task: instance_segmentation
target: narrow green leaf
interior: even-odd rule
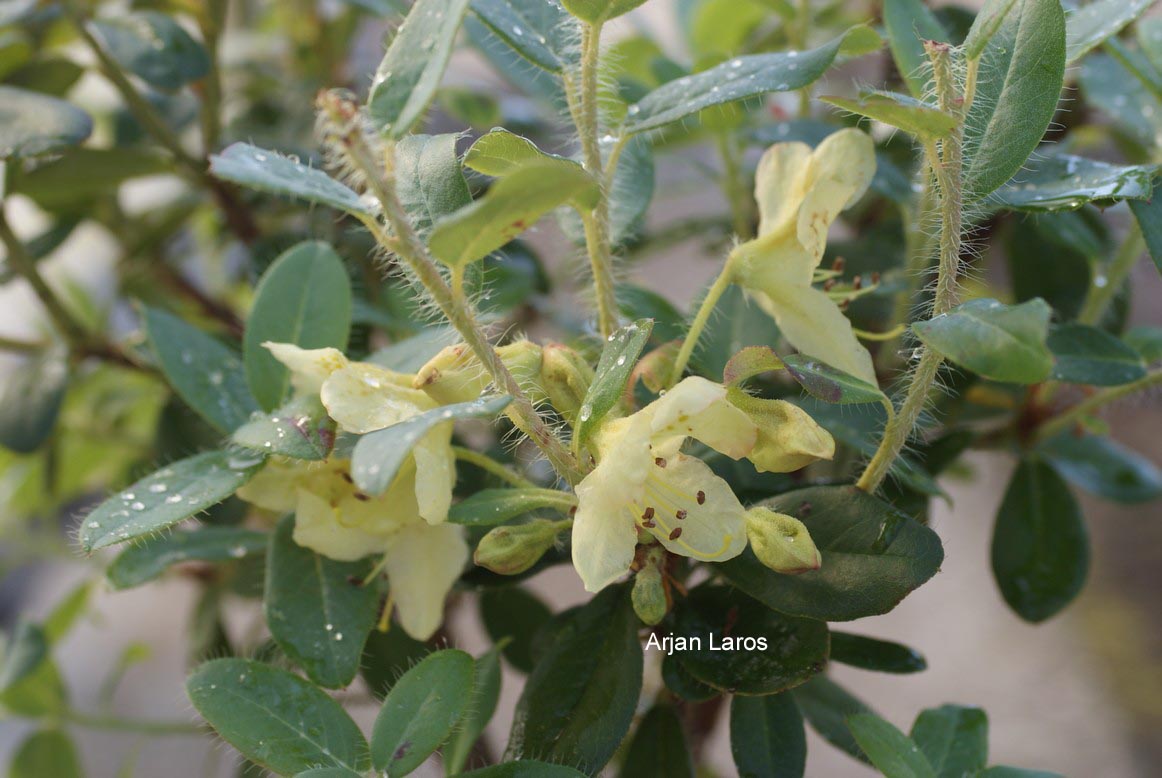
[[[983,49],[976,94],[965,123],[964,158],[966,162],[964,174],[965,191],[970,199],[984,198],[1016,175],[1040,142],[1055,112],[1064,79],[1065,51],[1065,22],[1060,0],[1019,0]]]
[[[1154,4],[1155,0],[1096,0],[1074,10],[1067,16],[1067,64],[1074,64],[1088,52],[1115,35],[1141,15]]]
[[[262,464],[262,459],[234,457],[226,452],[211,450],[168,465],[109,498],[92,511],[80,524],[79,543],[86,553],[127,541],[154,535],[225,500],[254,475]]]
[[[817,360],[801,354],[792,354],[782,360],[790,375],[811,395],[826,402],[837,404],[882,403],[885,398],[881,390],[877,387]]]
[[[977,14],[963,44],[965,52],[965,59],[972,60],[978,58],[1006,20],[1009,14],[1021,0],[985,0]]]
[[[43,628],[47,639],[50,644],[54,644],[60,641],[70,632],[82,615],[86,612],[94,587],[92,581],[86,580],[79,584],[56,604],[43,623]]]
[[[498,525],[535,510],[550,509],[560,513],[567,513],[576,503],[570,495],[559,490],[535,488],[502,488],[481,490],[451,507],[447,520],[456,524],[485,527]]]
[[[342,350],[346,348],[351,319],[352,299],[349,279],[343,261],[328,243],[307,241],[289,248],[275,260],[262,276],[255,293],[255,299],[247,320],[243,343],[243,353],[246,375],[251,391],[264,410],[271,411],[280,406],[290,393],[290,371],[263,346],[265,342],[290,343],[305,349],[332,347]]]
[[[944,705],[938,708],[927,709],[920,713],[912,727],[911,738],[919,747],[940,778],[961,778],[967,775],[975,775],[986,765],[988,753],[988,723],[986,713],[978,708],[955,705]]]
[[[403,675],[389,693],[375,722],[371,742],[372,761],[377,771],[383,772],[390,778],[406,775],[414,770],[447,740],[472,698],[474,671],[474,661],[469,654],[454,648],[433,653]]]
[[[561,0],[562,5],[573,15],[585,21],[592,23],[601,23],[625,14],[643,4],[647,0]]]
[[[821,674],[793,690],[791,694],[811,727],[826,741],[861,761],[867,761],[867,757],[860,748],[846,724],[846,720],[853,715],[873,712],[869,707],[826,676]]]
[[[1074,485],[1100,497],[1124,504],[1134,504],[1152,501],[1162,496],[1162,470],[1150,460],[1107,437],[1095,435],[1076,435],[1069,431],[1042,443],[1039,449],[1062,477]]]
[[[620,399],[635,365],[652,332],[653,322],[647,319],[642,319],[619,329],[609,336],[603,348],[596,371],[595,377],[588,390],[580,410],[574,434],[579,442],[582,447],[602,420]]]
[[[586,778],[586,774],[567,766],[541,762],[530,759],[521,760],[488,767],[460,774],[460,778]]]
[[[214,562],[225,562],[265,553],[269,537],[267,533],[231,527],[207,526],[194,531],[178,532],[151,539],[141,544],[132,546],[123,551],[106,570],[106,578],[115,589],[123,590],[142,585],[160,576],[171,566],[191,561]]]
[[[219,154],[210,157],[210,172],[217,178],[258,190],[332,207],[357,216],[370,216],[373,212],[371,207],[355,192],[323,171],[276,152],[239,142],[230,145]]]
[[[510,586],[486,589],[480,593],[480,615],[486,631],[494,644],[503,644],[503,656],[514,668],[526,674],[532,671],[535,664],[533,648],[533,637],[553,616],[548,606],[527,590],[519,586]]]
[[[443,748],[442,755],[446,775],[450,776],[462,772],[476,743],[495,712],[499,700],[501,680],[500,650],[498,646],[476,659],[472,693],[464,712],[448,742]]]
[[[9,778],[81,778],[83,774],[75,746],[72,739],[66,732],[56,729],[43,729],[35,732],[25,739],[18,748],[11,764],[8,774]]]
[[[144,323],[152,351],[162,372],[171,386],[186,403],[218,431],[227,434],[244,424],[259,407],[248,388],[242,361],[232,349],[173,315],[158,309],[145,308]]]
[[[427,235],[437,221],[469,205],[473,199],[462,173],[460,160],[455,148],[459,134],[448,133],[434,136],[424,135],[408,135],[401,139],[396,146],[396,163],[397,193],[415,228],[422,235]]]
[[[469,0],[418,0],[411,7],[403,24],[396,33],[375,75],[368,101],[368,112],[380,132],[389,137],[403,137],[422,116],[440,84],[462,20],[468,8]]]
[[[1060,381],[1099,386],[1115,386],[1128,383],[1143,378],[1147,373],[1145,362],[1137,351],[1106,331],[1087,325],[1075,323],[1067,323],[1051,328],[1047,343],[1056,360],[1052,372],[1052,379]]]
[[[1030,384],[1047,380],[1053,367],[1053,358],[1046,344],[1051,308],[1042,300],[1036,299],[1014,306],[1008,306],[991,299],[976,299],[958,306],[949,313],[912,325],[913,330],[922,342],[953,362],[983,377],[998,381]]]
[[[672,706],[662,703],[651,708],[640,722],[627,751],[619,772],[620,778],[693,778],[695,773],[689,749],[686,744],[681,722]]]
[[[876,50],[883,42],[870,27],[859,25],[830,42],[810,51],[760,54],[737,57],[700,73],[680,78],[662,85],[628,108],[624,131],[631,135],[660,128],[683,119],[707,108],[774,92],[792,91],[807,86],[822,76],[839,55],[856,56]]]
[[[931,765],[915,743],[890,723],[874,715],[868,714],[858,714],[848,718],[848,724],[856,741],[872,762],[887,778],[936,778],[936,774]]]
[[[53,432],[68,383],[69,376],[67,348],[52,348],[34,356],[18,369],[8,375],[0,392],[0,445],[18,453],[30,453],[37,450]]]
[[[147,10],[104,17],[88,23],[88,29],[121,68],[135,75],[153,87],[172,91],[205,77],[210,71],[210,60],[203,46],[192,38],[173,18],[162,13]]]
[[[351,475],[358,488],[371,495],[379,495],[386,491],[416,444],[437,425],[470,418],[495,418],[512,400],[507,394],[480,398],[471,401],[445,406],[428,411],[386,428],[362,436],[356,444],[351,459]]]
[[[792,694],[778,694],[759,697],[736,696],[731,700],[730,715],[730,736],[733,759],[740,778],[802,778],[805,770],[807,747],[803,717]]]
[[[932,11],[924,5],[923,0],[885,0],[883,8],[883,19],[887,31],[890,48],[898,71],[904,78],[912,95],[918,98],[926,95],[928,84],[928,59],[922,42],[929,39],[948,43],[952,38]]]
[[[272,637],[286,655],[303,668],[312,681],[327,688],[343,688],[350,684],[358,671],[364,644],[378,617],[379,593],[376,585],[361,585],[370,568],[366,562],[341,562],[329,559],[297,544],[293,538],[294,516],[286,516],[271,535],[266,570],[264,613]]]
[[[361,774],[371,768],[367,743],[356,725],[337,702],[313,684],[289,672],[251,660],[228,658],[210,661],[196,668],[186,681],[187,695],[199,713],[217,733],[250,760],[279,774],[292,775],[315,767],[342,767]]]
[[[0,665],[0,695],[3,695],[31,676],[48,656],[48,641],[42,627],[31,622],[21,621],[5,644],[5,650]]]
[[[1083,586],[1089,567],[1089,546],[1084,520],[1076,501],[1065,483],[1047,463],[1027,458],[1019,464],[1008,487],[998,512],[992,540],[992,570],[1004,599],[1019,616],[1029,622],[1041,622],[1053,616],[1074,599]]]
[[[867,670],[900,674],[919,672],[927,668],[927,663],[923,656],[907,646],[897,643],[844,632],[831,631],[831,652],[830,657],[834,661]]]
[[[918,138],[928,141],[947,137],[958,124],[958,119],[924,100],[896,93],[877,90],[864,90],[855,98],[825,96],[820,99],[841,109],[901,129]]]
[[[317,395],[310,395],[294,399],[272,413],[255,418],[235,431],[232,440],[238,445],[268,454],[310,461],[320,461],[326,459],[335,444],[336,426],[327,414]]]
[[[789,615],[829,621],[845,621],[888,612],[909,593],[934,576],[944,558],[939,538],[933,531],[872,496],[851,486],[814,487],[788,492],[764,503],[770,509],[799,518],[807,527],[823,558],[820,569],[792,576],[775,573],[761,564],[749,550],[739,557],[715,566],[731,583],[770,608]]]
[[[93,123],[88,114],[70,103],[47,95],[10,86],[0,85],[0,160],[41,155],[65,146],[78,145],[92,133]]]
[[[643,661],[637,634],[638,621],[631,608],[628,593],[624,586],[609,586],[569,616],[528,679],[517,705],[505,759],[539,758],[576,767],[588,774],[596,774],[612,757],[630,727],[641,689]]]
[[[1075,156],[1061,154],[1030,162],[1027,167],[994,193],[990,199],[1002,208],[1029,211],[1073,210],[1092,202],[1104,203],[1125,200],[1141,200],[1150,198],[1152,191],[1152,181],[1159,167],[1153,165],[1119,166]]]
[[[1152,195],[1150,199],[1142,201],[1130,200],[1129,206],[1140,228],[1150,256],[1159,272],[1162,273],[1162,187],[1159,187],[1156,195]]]
[[[739,384],[764,373],[784,369],[784,363],[769,346],[749,346],[742,349],[729,359],[723,371],[723,383],[728,386]]]
[[[472,0],[471,11],[490,31],[524,59],[550,72],[558,73],[576,60],[575,46],[570,45],[569,36],[574,25],[559,4],[540,0]]]

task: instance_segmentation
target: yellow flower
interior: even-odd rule
[[[733,280],[750,292],[758,304],[774,318],[787,340],[801,352],[875,385],[876,380],[870,355],[855,337],[848,319],[826,294],[812,286],[813,274],[823,258],[829,228],[843,210],[854,204],[866,191],[875,173],[874,144],[864,132],[847,128],[829,136],[813,152],[808,145],[796,142],[773,145],[762,157],[756,175],[755,195],[760,209],[759,237],[735,248]]]
[[[596,468],[577,486],[578,508],[574,519],[572,552],[574,564],[588,591],[598,591],[624,574],[633,561],[639,531],[651,534],[672,553],[706,561],[723,561],[738,555],[746,546],[746,512],[726,482],[699,459],[679,452],[687,438],[693,438],[734,459],[748,457],[762,470],[793,470],[815,459],[832,457],[835,442],[803,412],[781,401],[753,399],[702,378],[691,376],[636,414],[604,422],[595,435]]]

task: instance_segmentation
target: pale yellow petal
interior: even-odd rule
[[[811,160],[811,149],[807,144],[799,142],[773,144],[761,157],[755,174],[755,198],[760,212],[760,237],[783,231],[796,222],[799,209],[805,195],[806,174]]]
[[[280,362],[290,370],[292,385],[299,394],[318,394],[325,380],[333,373],[345,367],[349,364],[342,352],[334,348],[303,349],[294,344],[269,342],[261,344]]]
[[[321,399],[330,416],[345,430],[362,434],[391,426],[435,406],[435,402],[424,393],[410,387],[411,378],[369,363],[353,363],[331,375],[322,386]]]
[[[829,229],[840,213],[855,203],[866,191],[874,175],[876,166],[874,146],[870,136],[856,129],[848,128],[830,135],[812,153],[807,177],[806,195],[799,210],[797,232],[799,241],[812,257],[816,267],[822,258]]]
[[[292,464],[271,458],[253,478],[237,490],[237,497],[262,509],[285,514],[295,509],[297,499],[296,490],[306,470],[306,466],[302,464]]]
[[[745,511],[728,484],[718,476],[700,459],[680,454],[666,462],[665,467],[656,466],[647,480],[642,498],[643,514],[649,518],[641,523],[672,553],[706,561],[723,561],[739,555],[746,546]]]
[[[739,403],[759,429],[758,442],[747,457],[760,472],[792,472],[819,460],[829,460],[834,456],[835,442],[831,435],[814,421],[804,410],[786,401],[747,397]]]
[[[693,376],[685,379],[642,411],[651,414],[651,439],[657,456],[667,457],[674,454],[686,438],[691,437],[734,459],[740,459],[748,453],[756,442],[757,432],[754,423],[743,413],[728,401],[725,387],[701,377]]]
[[[445,599],[468,561],[469,551],[461,527],[449,524],[431,525],[418,521],[390,536],[385,553],[385,568],[400,623],[406,633],[417,640],[427,640],[442,624]]]
[[[341,561],[353,561],[382,551],[385,545],[385,536],[371,533],[343,525],[339,520],[339,510],[326,500],[311,492],[300,489],[297,493],[297,503],[293,538],[296,543],[329,558]]]
[[[625,493],[609,487],[603,473],[594,470],[577,487],[579,506],[574,518],[572,534],[572,560],[586,590],[596,593],[627,573],[633,561],[637,537],[633,515],[629,514]]]
[[[456,478],[455,459],[451,446],[453,427],[451,421],[437,425],[413,447],[414,466],[414,498],[418,506],[418,513],[430,524],[437,524],[445,520],[452,500],[452,493]]]

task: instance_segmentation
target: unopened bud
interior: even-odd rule
[[[481,540],[474,554],[474,560],[476,564],[501,575],[515,575],[530,569],[554,544],[558,533],[567,527],[569,522],[556,522],[543,519],[537,519],[525,524],[496,527]]]
[[[775,512],[763,507],[749,509],[746,516],[746,531],[752,549],[757,557],[765,566],[779,573],[797,574],[817,569],[821,566],[821,556],[805,525],[796,518]]]
[[[414,388],[421,389],[442,405],[471,401],[480,396],[493,381],[476,357],[465,344],[457,344],[443,349],[418,370],[413,380]],[[540,370],[541,348],[525,339],[496,348],[502,362],[534,402],[543,398],[543,392],[539,392],[535,379]]]
[[[665,553],[661,546],[656,546],[647,551],[643,567],[636,573],[631,594],[632,605],[639,618],[648,626],[654,626],[664,619],[669,609],[669,604],[664,577]]]
[[[730,402],[745,412],[758,429],[758,436],[755,445],[747,457],[759,472],[792,472],[819,460],[830,460],[835,454],[835,443],[833,437],[800,408],[787,401],[752,397],[736,387],[730,387],[727,394]]]
[[[594,378],[593,368],[574,350],[562,344],[552,343],[544,346],[541,370],[542,384],[553,407],[571,422],[575,422],[580,408],[583,404],[590,385]]]

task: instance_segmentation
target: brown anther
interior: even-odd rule
[[[667,466],[667,462],[664,458],[658,457],[654,461],[655,465],[661,468],[665,468]]]
[[[355,492],[353,496],[358,500],[363,501],[368,501],[371,499],[369,495],[361,492]]]
[[[852,285],[854,290],[860,290],[862,286],[862,276],[857,274],[852,281]]]
[[[655,509],[651,506],[647,506],[641,517],[645,520],[649,520],[653,518],[655,514]]]
[[[651,529],[656,527],[656,521],[650,520],[643,521],[642,526],[647,529]]]
[[[832,264],[832,270],[838,273],[843,272],[845,265],[845,259],[842,257],[837,257]]]
[[[874,285],[878,285],[881,279],[881,275],[877,270],[871,274],[871,283]]]
[[[699,490],[696,496],[698,505],[703,505],[706,499],[706,495],[704,491]]]
[[[837,280],[834,278],[830,278],[824,282],[823,286],[823,290],[826,292],[830,291],[836,286]]]
[[[671,540],[677,540],[681,536],[682,532],[682,528],[676,528],[670,533],[669,538]]]
[[[353,480],[349,474],[345,472],[340,472],[340,475],[347,483],[352,484],[354,483]]]
[[[568,516],[573,517],[576,513],[578,509],[578,505],[574,505],[570,507],[568,512]]]
[[[682,509],[676,511],[675,517],[679,520],[684,520],[688,515],[686,510]]]

